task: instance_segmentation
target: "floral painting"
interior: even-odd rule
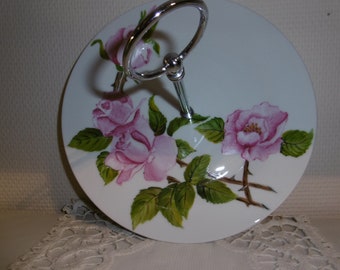
[[[269,192],[276,192],[274,187],[252,182],[251,162],[258,161],[265,162],[271,155],[278,154],[298,158],[306,153],[313,141],[313,130],[285,130],[286,125],[289,120],[289,115],[274,104],[264,101],[246,109],[238,109],[232,112],[225,111],[225,117],[194,115],[191,120],[180,117],[168,120],[156,102],[156,96],[152,95],[135,103],[130,96],[119,95],[111,98],[99,100],[92,112],[93,126],[85,128],[74,135],[68,146],[82,151],[97,152],[96,166],[104,185],[115,185],[117,189],[127,181],[135,181],[134,176],[138,173],[151,184],[148,188],[140,190],[134,197],[130,209],[131,224],[133,229],[160,214],[173,226],[183,227],[183,220],[190,218],[190,210],[198,197],[211,204],[224,204],[227,208],[229,202],[236,201],[249,207],[259,207],[267,211],[266,202],[262,202],[252,196],[252,189],[259,189]],[[220,155],[239,155],[244,162],[242,176],[239,180],[234,177],[215,177],[207,172],[212,157],[208,154],[196,155],[196,149],[185,140],[174,136],[178,130],[189,124],[210,143],[220,146]],[[122,56],[125,45],[135,26],[118,29],[106,42],[97,39],[92,43],[93,49],[99,48],[100,57],[116,66],[117,72],[122,72]],[[139,43],[132,61],[135,69],[149,63],[152,54],[159,55],[160,47],[152,37],[156,24]],[[174,177],[170,171],[177,166],[182,172],[181,177]],[[231,186],[238,186],[242,196],[232,191]],[[141,14],[141,20],[148,14],[144,10]],[[154,182],[164,182],[164,187],[160,187]]]

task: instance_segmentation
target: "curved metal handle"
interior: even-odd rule
[[[159,6],[141,21],[132,34],[127,43],[124,50],[122,63],[123,67],[123,72],[118,72],[114,86],[114,87],[121,91],[125,82],[126,76],[138,81],[154,79],[164,74],[172,81],[176,90],[178,96],[181,109],[181,116],[190,119],[193,117],[194,111],[190,106],[186,97],[184,85],[182,80],[185,74],[183,64],[184,59],[200,40],[206,27],[208,18],[208,10],[206,4],[201,0],[171,0]],[[197,8],[200,13],[200,19],[197,31],[189,43],[180,54],[174,53],[170,53],[166,55],[163,61],[163,66],[155,70],[142,73],[136,71],[131,65],[132,57],[135,49],[138,43],[153,26],[165,15],[173,11],[186,6],[191,6]]]
[[[148,15],[136,28],[129,40],[125,48],[123,55],[123,63],[124,73],[128,76],[136,80],[148,80],[156,78],[166,73],[168,68],[172,68],[165,61],[163,66],[159,68],[154,71],[141,73],[134,70],[131,66],[131,59],[133,55],[134,50],[138,43],[143,37],[162,17],[171,12],[178,9],[183,7],[190,6],[194,7],[198,9],[200,13],[200,19],[197,31],[188,45],[184,48],[182,52],[177,55],[178,59],[182,60],[186,57],[199,41],[206,27],[208,18],[208,10],[206,4],[201,0],[171,0],[159,6]]]

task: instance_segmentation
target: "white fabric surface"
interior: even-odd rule
[[[104,25],[135,6],[148,2],[147,0],[62,0],[54,1],[33,0],[29,1],[11,0],[2,0],[0,4],[1,15],[0,20],[0,76],[1,80],[0,103],[1,126],[0,135],[1,146],[0,157],[0,210],[5,211],[9,209],[49,211],[59,210],[69,198],[77,196],[84,197],[70,171],[61,148],[59,109],[62,95],[67,78],[75,61],[84,47]],[[339,215],[340,165],[340,142],[338,138],[340,130],[340,93],[339,89],[340,81],[340,0],[287,0],[283,1],[261,0],[237,0],[236,2],[250,8],[266,18],[285,34],[296,48],[306,65],[315,89],[318,108],[318,128],[314,152],[302,182],[280,210],[292,214],[306,211],[314,216]]]
[[[53,228],[48,236],[43,239],[27,253],[8,268],[12,270],[27,269],[124,269],[186,269],[191,270],[205,269],[270,270],[279,269],[283,270],[306,269],[339,269],[340,261],[340,254],[322,239],[305,218],[281,217],[272,217],[268,218],[248,231],[214,242],[199,244],[176,244],[156,241],[140,237],[124,230],[105,220],[80,200],[64,207],[65,214]]]

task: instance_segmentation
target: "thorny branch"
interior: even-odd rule
[[[238,197],[237,200],[244,202],[247,206],[252,205],[263,208],[269,210],[269,208],[265,205],[261,203],[259,203],[253,200],[251,195],[248,178],[249,172],[249,161],[247,160],[245,160],[243,172],[242,181],[243,190],[246,198]]]
[[[246,197],[238,197],[235,199],[244,203],[248,206],[252,205],[255,206],[269,210],[269,209],[265,204],[254,201],[251,194],[250,187],[251,187],[277,193],[274,189],[269,186],[264,185],[257,183],[249,182],[248,175],[249,177],[249,161],[245,160],[243,171],[242,180],[237,180],[233,178],[223,177],[216,180],[230,184],[239,185],[243,187],[239,190],[244,192],[245,196]],[[170,176],[167,177],[168,183],[180,183],[180,181],[174,177]],[[183,161],[179,159],[176,160],[180,167],[185,167],[189,165]]]

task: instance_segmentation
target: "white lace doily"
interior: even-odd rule
[[[326,243],[310,225],[307,219],[303,217],[270,217],[246,232],[214,242],[199,244],[175,244],[156,241],[144,238],[127,231],[114,224],[100,215],[98,211],[92,209],[82,202],[78,200],[64,207],[65,214],[46,237],[16,262],[9,266],[9,269],[115,269],[123,270],[138,269],[199,269],[259,269],[263,270],[270,269],[339,269],[340,257],[330,245]]]

